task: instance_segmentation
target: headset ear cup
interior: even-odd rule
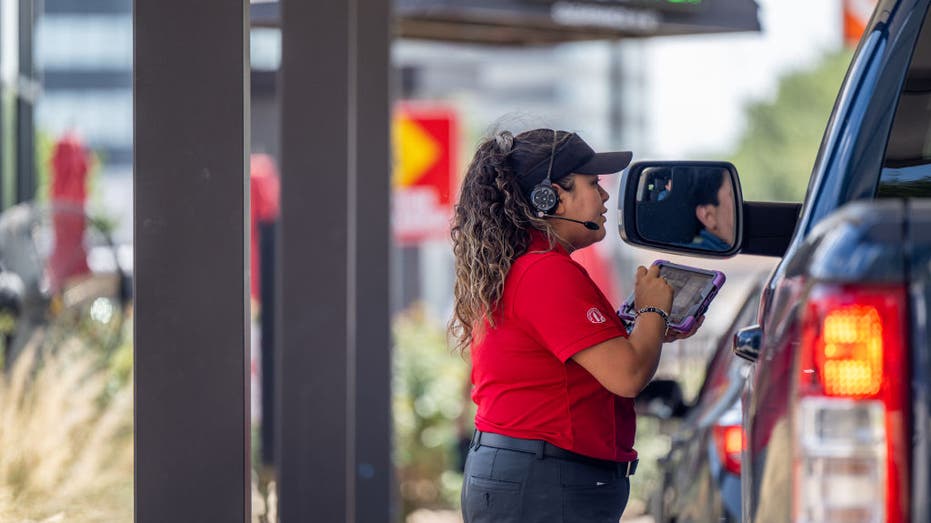
[[[532,204],[538,212],[542,215],[550,214],[557,207],[559,200],[558,195],[551,182],[551,178],[553,163],[555,156],[558,133],[553,128],[553,141],[546,178],[532,189],[530,199]]]
[[[536,208],[536,210],[545,214],[551,213],[558,206],[558,195],[553,187],[544,183],[536,186],[532,191],[530,197],[532,205]]]

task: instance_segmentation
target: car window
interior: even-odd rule
[[[760,299],[760,285],[754,285],[748,294],[733,322],[722,334],[717,343],[715,353],[706,370],[706,377],[698,397],[707,396],[712,399],[718,397],[728,386],[728,367],[734,356],[731,351],[733,335],[738,330],[754,323],[758,312]]]
[[[915,48],[897,108],[886,149],[885,158],[877,192],[877,198],[910,197],[931,197],[931,25],[926,17]]]

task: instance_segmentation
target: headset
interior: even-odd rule
[[[530,196],[531,203],[537,211],[537,216],[541,218],[551,213],[557,207],[559,200],[556,190],[552,187],[551,174],[557,142],[557,130],[553,129],[553,139],[548,170],[545,179],[532,189]]]
[[[557,132],[554,128],[550,160],[546,178],[533,188],[530,195],[530,199],[531,203],[537,211],[537,218],[549,218],[562,220],[580,224],[590,230],[596,231],[602,228],[600,225],[592,221],[583,221],[550,214],[555,210],[559,202],[559,198],[556,190],[552,187],[551,175],[557,143]]]

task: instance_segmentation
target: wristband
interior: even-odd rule
[[[642,313],[652,312],[657,314],[663,319],[667,332],[669,325],[669,315],[663,309],[656,307],[651,306],[647,306],[642,308],[637,311],[635,319],[639,317]]]

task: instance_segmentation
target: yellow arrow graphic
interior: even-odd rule
[[[403,115],[398,115],[393,121],[393,139],[395,162],[395,166],[392,179],[393,186],[397,188],[409,187],[422,177],[427,170],[434,165],[439,158],[441,153],[440,144],[416,122]]]

